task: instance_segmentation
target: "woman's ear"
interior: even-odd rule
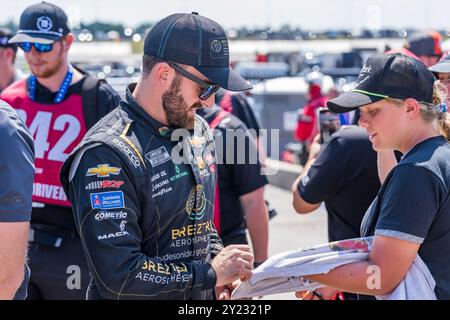
[[[406,98],[408,99],[404,100],[404,107],[408,118],[414,118],[418,116],[420,112],[420,105],[418,101],[412,98]]]

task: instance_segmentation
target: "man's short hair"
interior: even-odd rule
[[[145,54],[143,55],[142,66],[142,77],[146,79],[151,72],[154,67],[159,61],[155,60],[152,56]]]

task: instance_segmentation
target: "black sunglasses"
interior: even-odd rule
[[[199,78],[185,70],[180,66],[175,63],[172,62],[167,60],[164,60],[153,57],[154,60],[161,62],[165,62],[171,66],[178,73],[199,85],[200,86],[202,90],[199,95],[200,100],[206,100],[212,96],[214,94],[220,89],[220,86],[212,83],[207,82]]]

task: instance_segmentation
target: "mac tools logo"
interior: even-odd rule
[[[41,31],[47,31],[51,30],[52,26],[53,26],[52,21],[49,17],[45,16],[44,16],[37,18],[37,28]]]

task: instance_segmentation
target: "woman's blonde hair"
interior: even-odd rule
[[[419,102],[421,114],[424,121],[428,122],[432,122],[437,120],[438,129],[439,133],[445,137],[450,142],[450,114],[445,111],[442,107],[446,100],[448,93],[447,87],[440,82],[440,80],[436,80],[434,84],[433,91],[433,95],[432,104],[425,103]],[[387,99],[396,105],[403,105],[403,101],[396,99]]]

